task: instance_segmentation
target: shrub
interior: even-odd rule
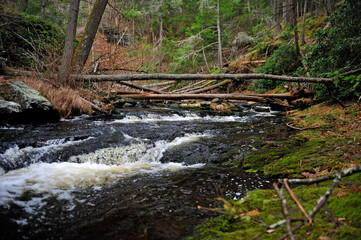
[[[297,69],[301,65],[297,57],[296,51],[294,46],[285,44],[282,44],[278,49],[273,52],[264,65],[257,69],[256,72],[261,73],[279,75],[292,75]],[[270,80],[255,80],[253,84],[254,89],[259,92],[265,92],[276,87],[280,83]]]

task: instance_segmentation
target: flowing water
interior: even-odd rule
[[[125,110],[109,118],[93,118],[85,116],[72,120],[63,120],[58,123],[47,124],[38,126],[0,126],[0,223],[2,227],[0,239],[178,239],[191,234],[194,226],[215,214],[209,211],[197,210],[197,206],[214,207],[220,205],[215,199],[220,196],[229,199],[238,199],[244,197],[247,191],[258,188],[269,188],[272,180],[259,174],[245,172],[237,168],[232,169],[221,164],[237,155],[241,156],[254,149],[255,138],[274,140],[287,137],[287,131],[280,123],[280,118],[275,112],[259,113],[240,105],[240,111],[228,116],[216,116],[209,113],[163,108],[154,108]]]

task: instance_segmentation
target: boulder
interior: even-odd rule
[[[14,114],[18,114],[22,112],[21,106],[18,104],[14,102],[2,100],[0,98],[0,114],[1,116]]]
[[[248,45],[253,43],[255,39],[247,34],[248,33],[243,32],[239,32],[235,38],[232,43],[232,47],[239,48],[243,48]]]
[[[59,113],[47,99],[42,96],[39,92],[22,82],[14,81],[9,82],[5,82],[0,85],[0,98],[6,101],[2,103],[4,107],[2,111],[5,113],[8,112],[8,114],[4,115],[2,113],[2,119],[7,118],[11,119],[12,121],[24,123],[33,123],[50,122],[59,120]],[[18,111],[20,106],[21,111]]]

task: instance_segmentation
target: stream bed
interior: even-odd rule
[[[57,123],[38,125],[0,126],[0,223],[2,227],[0,239],[168,239],[179,239],[191,235],[195,226],[216,213],[208,211],[198,210],[197,206],[216,207],[220,204],[215,198],[241,199],[248,191],[259,188],[270,188],[273,180],[258,173],[248,173],[238,168],[231,168],[222,164],[237,155],[242,156],[253,150],[255,139],[276,140],[287,138],[289,133],[278,113],[270,111],[258,112],[245,105],[239,105],[240,110],[228,116],[219,116],[211,112],[191,111],[168,108],[143,108],[125,109],[109,118],[83,116],[73,120],[63,120]]]

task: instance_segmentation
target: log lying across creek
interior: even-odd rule
[[[226,80],[224,79],[240,81],[241,80],[250,80],[265,79],[277,81],[294,82],[299,82],[322,83],[330,83],[334,81],[334,79],[326,78],[297,77],[288,76],[284,76],[265,74],[121,74],[119,75],[72,75],[73,79],[78,80],[94,81],[98,82],[109,81],[113,81],[117,82],[122,81],[128,81],[151,80],[209,80]]]
[[[174,100],[195,99],[200,99],[209,100],[217,98],[219,99],[238,100],[256,101],[261,102],[267,102],[266,98],[257,96],[252,96],[240,94],[129,94],[125,95],[117,95],[120,97],[138,99],[151,99],[170,100]]]

